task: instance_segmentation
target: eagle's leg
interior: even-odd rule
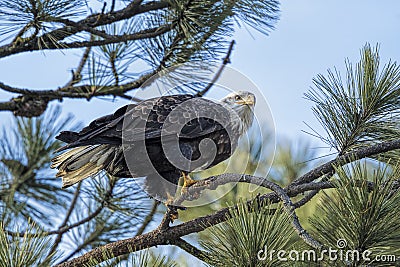
[[[192,179],[189,175],[190,174],[188,174],[184,172],[182,172],[182,176],[184,180],[183,187],[183,188],[187,188],[193,185],[199,181],[197,181]]]
[[[193,156],[193,150],[191,146],[186,143],[180,143],[180,148],[182,153],[187,160],[189,165],[188,165],[184,167],[188,170],[190,169],[190,163]],[[193,185],[198,182],[198,181],[191,179],[191,178],[188,173],[188,171],[183,171],[181,169],[181,176],[183,179],[183,184],[181,192],[182,193],[188,190],[187,189],[187,188]]]
[[[181,194],[183,194],[187,193],[189,187],[192,186],[198,182],[200,181],[194,180],[187,174],[188,173],[183,172],[182,171],[182,176],[184,180],[183,183],[182,189],[181,190]],[[190,196],[194,198],[192,199],[197,199],[199,197],[199,193],[197,192],[194,193]]]

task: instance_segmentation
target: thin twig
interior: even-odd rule
[[[88,59],[91,49],[91,47],[87,47],[84,52],[78,65],[75,71],[72,71],[72,77],[70,81],[65,85],[64,84],[63,88],[67,88],[70,87],[79,82],[82,80],[82,75],[81,73]],[[62,88],[58,89],[61,90],[62,90]]]
[[[71,229],[81,225],[87,222],[88,222],[100,214],[100,213],[106,205],[106,204],[112,196],[115,184],[111,182],[110,187],[106,192],[105,191],[104,197],[100,202],[100,206],[92,213],[85,218],[75,223],[70,225],[64,230],[62,231],[67,231]]]
[[[103,198],[100,202],[100,206],[92,213],[84,219],[78,222],[67,227],[68,230],[64,230],[66,231],[88,222],[97,216],[103,210],[110,198],[112,198],[114,187],[115,189],[115,182],[116,181],[112,180],[110,182],[110,186],[106,192],[105,193]],[[81,244],[72,252],[65,258],[61,261],[63,262],[67,261],[71,258],[77,253],[81,250],[93,240],[86,240],[85,242]]]
[[[113,12],[115,7],[115,0],[112,0],[110,11],[111,12]]]
[[[155,213],[156,213],[158,205],[161,203],[153,199],[153,204],[151,209],[149,213],[145,218],[142,223],[142,224],[137,231],[135,235],[136,236],[142,235],[146,228],[153,219]]]
[[[50,255],[55,251],[62,239],[63,235],[66,232],[61,232],[61,229],[65,228],[65,227],[67,224],[74,209],[77,202],[81,187],[81,182],[78,183],[78,184],[72,200],[66,215],[63,221],[59,227],[58,230],[60,231],[57,235],[53,244],[48,254],[49,255]]]
[[[313,197],[317,195],[320,190],[321,189],[317,189],[310,192],[304,197],[295,203],[293,205],[295,209],[299,208],[309,202]],[[321,182],[325,182],[329,181],[332,176],[334,175],[334,171],[332,171],[321,179]]]
[[[230,56],[233,50],[233,49],[235,42],[233,39],[230,44],[229,48],[225,57],[222,64],[209,84],[201,91],[196,94],[196,95],[200,97],[205,95],[213,86],[217,80],[218,80],[227,64],[231,62],[230,60]]]
[[[268,186],[272,190],[279,196],[282,201],[286,211],[292,218],[292,225],[295,230],[299,236],[299,237],[305,241],[305,243],[316,249],[321,249],[323,246],[320,242],[315,239],[309,234],[306,231],[301,225],[299,220],[295,211],[295,208],[290,198],[284,190],[284,189],[279,186],[279,185],[273,183]]]
[[[298,201],[294,203],[293,204],[294,208],[296,209],[301,207],[310,201],[313,197],[317,195],[320,190],[314,190],[310,192],[304,197]]]
[[[110,56],[110,57],[109,61],[111,65],[111,69],[115,80],[115,86],[118,86],[119,84],[119,76],[117,68],[115,62],[116,57],[116,53],[117,52],[113,51]]]
[[[171,244],[177,246],[193,256],[207,263],[209,258],[207,255],[207,252],[201,250],[192,245],[181,238],[179,238],[172,241]]]
[[[316,168],[303,175],[292,182],[291,186],[310,182],[322,176],[322,175],[327,174],[334,171],[334,166],[342,166],[355,160],[364,158],[397,149],[400,149],[400,139],[384,142],[372,145],[368,147],[361,148],[356,151],[347,153]]]
[[[81,31],[85,31],[93,35],[98,36],[104,38],[112,38],[113,36],[108,34],[104,31],[99,30],[92,27],[72,21],[68,19],[60,18],[53,18],[52,21],[65,24],[65,25],[74,27],[79,30]]]

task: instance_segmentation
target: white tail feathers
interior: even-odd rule
[[[55,175],[58,177],[62,177],[63,188],[68,187],[88,177],[98,173],[108,165],[113,158],[115,151],[113,146],[107,145],[94,145],[90,146],[86,146],[74,148],[59,155],[52,159],[51,168],[56,168],[60,171]]]

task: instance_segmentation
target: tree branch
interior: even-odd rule
[[[48,256],[52,254],[55,251],[62,239],[63,235],[65,232],[66,231],[62,232],[61,229],[65,228],[65,227],[67,224],[74,209],[78,199],[79,193],[80,195],[81,182],[78,183],[78,184],[72,200],[70,206],[64,219],[60,226],[59,225],[58,231],[60,231],[57,235],[53,244],[48,254]]]
[[[181,238],[179,238],[177,239],[172,241],[171,244],[177,246],[193,256],[201,260],[201,261],[208,262],[208,259],[207,252],[201,250],[192,245]]]
[[[333,170],[333,165],[344,165],[357,159],[368,157],[400,148],[400,140],[393,140],[370,146],[347,154],[320,166],[299,178],[296,184],[293,183],[284,189],[269,181],[264,178],[249,175],[231,174],[224,174],[210,177],[197,183],[192,186],[177,199],[173,204],[180,204],[186,199],[205,189],[214,190],[220,185],[232,182],[242,182],[256,184],[272,189],[274,192],[257,197],[261,206],[267,203],[276,203],[282,200],[287,211],[292,216],[292,224],[298,234],[309,244],[314,247],[320,248],[322,245],[307,234],[298,222],[297,216],[294,212],[295,206],[291,201],[290,198],[311,190],[319,190],[335,187],[330,181],[318,182],[311,182],[326,173]],[[136,251],[159,245],[167,245],[172,243],[178,239],[189,234],[196,233],[227,220],[230,216],[229,210],[238,206],[221,209],[213,214],[200,217],[178,225],[162,229],[160,227],[148,233],[136,237],[118,241],[96,248],[81,256],[57,266],[79,266],[89,263],[92,258],[98,261],[104,261],[103,254],[106,251],[110,252],[116,257],[133,252],[132,248]],[[370,187],[375,185],[369,184]]]
[[[309,202],[313,197],[317,195],[320,190],[321,189],[317,189],[310,192],[304,197],[300,200],[293,204],[293,205],[295,208],[295,209],[299,208]],[[322,177],[321,182],[325,182],[329,181],[332,176],[333,176],[334,172],[335,171],[333,171],[328,174]]]
[[[143,85],[147,80],[160,71],[158,67],[157,69],[142,75],[134,81],[123,84],[118,86],[114,85],[110,86],[97,86],[102,90],[93,90],[93,86],[89,85],[72,86],[59,88],[58,90],[34,90],[12,87],[1,82],[0,83],[0,88],[8,92],[22,94],[19,97],[13,98],[8,102],[4,102],[0,103],[0,110],[6,110],[13,111],[15,115],[29,117],[41,115],[46,108],[49,101],[56,100],[60,100],[64,98],[84,98],[88,100],[94,97],[103,96],[120,96],[125,98],[125,93],[131,90],[136,89]],[[134,98],[129,98],[134,100]]]
[[[75,71],[72,70],[72,76],[70,81],[64,86],[62,87],[65,88],[71,87],[74,85],[78,83],[82,80],[82,75],[81,73],[89,57],[90,51],[91,51],[91,47],[87,47],[84,52],[78,65]]]
[[[144,231],[148,225],[153,219],[155,213],[156,213],[159,202],[155,200],[153,200],[153,204],[151,209],[149,213],[145,218],[142,224],[137,231],[135,235],[135,236],[139,236],[139,235],[143,234]]]
[[[217,80],[218,80],[227,64],[228,64],[232,61],[230,61],[230,56],[233,50],[233,49],[235,42],[233,39],[230,44],[229,48],[225,57],[222,64],[213,78],[209,84],[201,91],[196,94],[196,95],[200,97],[205,95],[213,86]]]
[[[7,111],[13,111],[17,109],[17,107],[16,103],[12,101],[7,101],[9,102],[0,102],[0,110]]]
[[[141,6],[141,1],[134,1],[124,8],[118,11],[114,11],[104,14],[101,13],[97,14],[92,14],[81,20],[75,23],[80,27],[75,27],[70,25],[57,29],[37,37],[31,39],[27,42],[22,42],[18,44],[12,43],[0,47],[0,58],[6,57],[14,54],[42,49],[48,45],[58,49],[61,47],[54,47],[55,42],[57,42],[82,31],[88,29],[88,27],[93,28],[100,26],[127,19],[137,15],[156,10],[167,8],[169,5],[169,1],[155,1],[146,3]],[[38,44],[39,40],[44,45],[40,46]]]
[[[300,177],[293,181],[292,185],[297,185],[310,182],[320,177],[325,174],[327,174],[334,171],[334,165],[342,166],[353,161],[356,159],[360,159],[376,155],[382,153],[397,149],[400,149],[400,139],[396,139],[398,140],[394,140],[380,143],[366,147],[360,149],[356,151],[347,153],[316,168],[312,170]]]
[[[146,29],[139,32],[133,34],[115,35],[110,35],[102,40],[78,41],[69,43],[65,42],[57,43],[59,44],[50,43],[44,47],[41,48],[41,50],[48,49],[54,49],[58,48],[69,49],[77,48],[98,46],[110,44],[123,42],[132,41],[156,37],[165,33],[169,31],[173,28],[172,24],[165,25],[149,29]]]

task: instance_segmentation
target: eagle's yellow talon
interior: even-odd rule
[[[198,181],[191,179],[191,177],[187,174],[183,172],[182,171],[182,176],[184,180],[183,187],[183,188],[187,188],[197,183]]]
[[[184,194],[186,194],[188,190],[188,188],[192,186],[198,182],[200,182],[199,181],[191,179],[191,177],[183,172],[182,171],[182,176],[184,180],[183,187],[182,185],[181,191],[181,195]],[[192,199],[191,200],[199,198],[199,194],[200,193],[196,192],[192,194],[191,195],[188,199]]]

